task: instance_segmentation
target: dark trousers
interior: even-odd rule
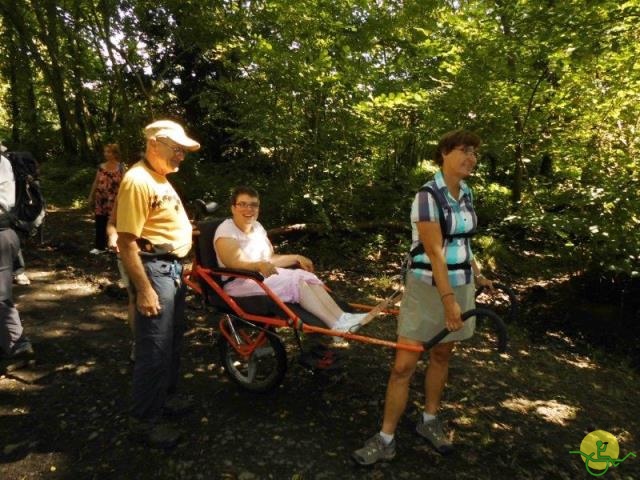
[[[19,248],[16,258],[14,262],[13,271],[13,275],[18,275],[24,273],[26,265],[24,259],[21,248],[20,250]]]
[[[0,353],[5,354],[9,354],[13,346],[23,333],[23,329],[20,317],[12,299],[13,275],[14,264],[16,260],[20,247],[19,239],[14,230],[9,228],[0,230]]]
[[[135,325],[135,363],[133,375],[132,407],[131,415],[141,420],[155,421],[161,414],[167,396],[175,392],[178,382],[181,350],[185,327],[184,313],[186,288],[181,280],[182,266],[179,262],[162,260],[145,260],[142,264],[154,290],[158,295],[162,311],[156,316],[150,317],[142,315],[136,310]]]
[[[106,229],[108,221],[109,215],[99,215],[95,214],[95,248],[102,250],[106,250],[107,246],[107,236]]]

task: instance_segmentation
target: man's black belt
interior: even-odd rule
[[[157,255],[140,252],[140,257],[142,261],[148,261],[157,260],[174,262],[183,263],[187,260],[185,258],[170,254],[161,254]]]

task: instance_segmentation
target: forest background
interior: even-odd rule
[[[472,180],[481,226],[476,248],[487,267],[513,278],[544,275],[588,279],[586,285],[604,286],[632,317],[640,315],[639,295],[628,295],[637,285],[640,236],[639,192],[640,106],[640,1],[585,0],[546,1],[314,0],[98,0],[0,0],[0,137],[11,150],[30,150],[41,163],[44,190],[51,205],[82,208],[105,142],[119,142],[129,165],[137,160],[143,147],[142,127],[156,118],[178,118],[204,147],[171,178],[188,204],[198,197],[225,203],[232,185],[253,184],[263,195],[262,222],[271,227],[302,223],[328,240],[316,244],[315,258],[340,255],[370,261],[382,250],[407,251],[408,208],[414,191],[433,174],[432,150],[441,133],[460,127],[476,131],[484,140],[477,170]]]

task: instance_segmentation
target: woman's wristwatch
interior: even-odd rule
[[[481,279],[482,278],[487,278],[481,273],[474,275],[474,279],[477,280]]]

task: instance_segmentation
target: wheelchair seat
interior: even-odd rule
[[[226,218],[215,218],[195,223],[199,233],[195,247],[196,262],[202,267],[215,270],[220,268],[213,245],[213,238],[218,227]],[[265,316],[274,316],[282,318],[288,317],[272,299],[265,295],[256,295],[243,297],[231,297],[241,309],[251,314]],[[201,280],[201,286],[205,294],[207,302],[220,311],[227,313],[233,313],[227,302],[210,287],[205,281]],[[285,304],[306,324],[321,327],[326,327],[324,323],[317,317],[301,307],[298,303],[286,303]],[[262,277],[258,272],[238,271],[247,274],[258,281],[262,281]],[[221,274],[210,275],[222,288],[224,283]]]

